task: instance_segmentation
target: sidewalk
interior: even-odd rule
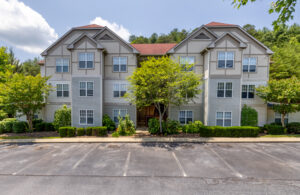
[[[121,137],[117,138],[107,137],[82,138],[75,138],[69,138],[47,139],[4,139],[0,140],[0,144],[15,143],[230,143],[228,142],[235,143],[269,143],[292,142],[300,142],[300,138],[288,137],[282,137],[276,138],[271,137],[245,138],[229,138],[225,137],[197,138],[187,138],[153,137],[138,138],[128,137]]]

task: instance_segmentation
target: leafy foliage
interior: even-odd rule
[[[154,134],[158,134],[160,129],[159,120],[155,118],[151,118],[150,120],[149,118],[148,125],[148,129],[149,133]]]
[[[260,131],[258,127],[238,126],[234,127],[229,127],[211,126],[204,126],[200,128],[200,136],[205,137],[257,137]]]
[[[300,134],[300,122],[291,122],[293,123],[288,123],[286,126],[288,133],[291,133]]]
[[[39,60],[38,58],[34,58],[33,60],[30,59],[24,62],[23,62],[22,66],[22,70],[23,74],[28,75],[36,76],[37,75],[40,73],[40,65],[38,64]]]
[[[264,124],[264,129],[266,130],[268,134],[275,135],[287,134],[286,133],[286,128],[283,127],[279,125],[275,124],[266,124],[265,126]]]
[[[203,127],[203,123],[200,121],[196,121],[194,122],[190,122],[187,124],[183,126],[182,132],[187,133],[199,133],[200,129],[201,128]]]
[[[86,128],[77,128],[77,136],[84,136],[86,134],[85,129]]]
[[[246,105],[244,105],[241,112],[241,126],[257,126],[258,124],[258,115],[257,111],[253,108],[250,107]]]
[[[71,124],[71,108],[68,108],[67,105],[63,105],[61,108],[55,111],[53,124],[57,130],[59,127],[70,126]]]
[[[12,127],[13,133],[25,133],[27,128],[28,128],[28,126],[27,122],[23,121],[18,121],[14,122]]]
[[[74,127],[60,127],[58,131],[59,131],[60,138],[61,137],[75,137],[76,135],[76,128]]]
[[[103,114],[103,118],[102,120],[103,126],[106,126],[108,130],[112,131],[116,129],[115,123],[106,113],[104,116]]]
[[[129,136],[135,134],[135,126],[133,121],[131,120],[130,119],[129,115],[127,114],[124,119],[121,117],[120,116],[118,117],[119,121],[117,132],[119,133],[119,135],[125,136]]]

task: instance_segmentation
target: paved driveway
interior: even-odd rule
[[[0,184],[1,194],[300,194],[300,143],[274,143],[262,144],[239,143],[189,144],[166,144],[160,143],[156,144],[146,143],[148,144],[89,143],[54,144],[0,145]]]

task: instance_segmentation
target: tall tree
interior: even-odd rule
[[[26,75],[30,75],[35,76],[39,74],[40,72],[40,65],[38,64],[39,60],[39,58],[35,58],[32,60],[30,59],[24,62],[23,62],[22,66],[23,70],[23,73]]]
[[[13,71],[19,73],[23,72],[22,71],[22,67],[19,59],[16,58],[14,52],[12,48],[10,48],[9,51],[9,59],[8,64],[12,65],[13,67]]]
[[[174,61],[168,57],[156,58],[152,57],[147,60],[142,62],[140,68],[135,69],[134,73],[127,79],[130,83],[129,92],[125,94],[127,99],[138,107],[138,108],[153,105],[155,106],[159,113],[160,129],[161,134],[162,132],[162,121],[163,117],[168,109],[170,105],[174,105],[178,106],[193,100],[194,97],[202,91],[199,88],[201,81],[201,75],[197,75],[192,71],[184,71],[184,69],[178,62]]]
[[[287,114],[295,112],[300,111],[300,81],[297,77],[292,77],[292,78],[277,80],[271,80],[269,81],[267,86],[261,86],[256,89],[257,95],[261,98],[267,103],[269,103],[273,104],[272,109],[276,112],[281,114],[281,122],[283,127],[285,126],[284,119]]]
[[[26,76],[23,74],[17,73],[13,74],[11,71],[7,71],[5,75],[5,82],[0,83],[0,88],[3,90],[0,90],[0,104],[5,107],[14,108],[17,112],[22,114],[26,116],[30,130],[32,130],[32,122],[35,113],[41,109],[45,105],[46,99],[52,87],[46,83],[49,77],[41,77],[41,75],[33,76]]]

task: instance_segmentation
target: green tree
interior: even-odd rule
[[[23,73],[26,75],[30,75],[35,76],[40,73],[40,65],[38,64],[39,60],[38,58],[34,58],[33,60],[30,59],[24,62],[23,62],[22,66],[23,70]]]
[[[295,77],[294,77],[287,79],[275,80],[271,80],[269,81],[267,86],[261,86],[256,89],[257,95],[261,98],[267,103],[269,103],[273,104],[272,109],[276,112],[281,114],[281,122],[283,127],[285,126],[284,121],[285,116],[289,113],[300,111],[300,80]]]
[[[295,11],[297,0],[276,0],[274,3],[273,1],[268,11],[270,14],[275,12],[279,14],[276,20],[272,23],[276,31],[278,29],[280,24],[284,24],[291,19],[293,19],[293,14]],[[254,2],[257,0],[233,0],[232,3],[235,7],[239,8],[246,5],[250,2]]]
[[[178,106],[193,100],[194,97],[202,91],[199,88],[201,81],[201,75],[197,75],[192,71],[184,71],[183,67],[177,62],[173,60],[168,57],[163,57],[159,58],[149,57],[148,60],[141,62],[141,67],[136,69],[132,75],[127,79],[130,83],[129,92],[125,94],[127,99],[134,104],[139,108],[147,106],[154,105],[159,112],[160,130],[162,134],[162,121],[163,117],[168,109],[170,105],[174,105]]]
[[[6,71],[9,64],[10,57],[6,47],[0,47],[0,72],[4,72]]]
[[[55,111],[53,124],[56,129],[60,129],[58,128],[61,127],[70,126],[71,124],[71,108],[68,108],[67,105],[63,105],[61,108]]]
[[[246,105],[244,105],[241,112],[241,126],[257,126],[258,124],[258,115],[257,111],[253,108],[250,107]]]
[[[52,87],[46,83],[49,77],[41,77],[40,75],[34,76],[26,76],[22,74],[17,73],[13,74],[11,71],[7,71],[5,75],[5,82],[0,83],[0,104],[5,107],[12,109],[26,116],[30,130],[32,130],[32,122],[34,115],[37,111],[41,110],[45,104],[45,100],[47,97]]]
[[[16,58],[14,52],[12,48],[10,48],[9,51],[9,59],[8,64],[12,65],[13,67],[12,66],[13,71],[17,73],[21,73],[22,71],[22,67],[19,59]]]

